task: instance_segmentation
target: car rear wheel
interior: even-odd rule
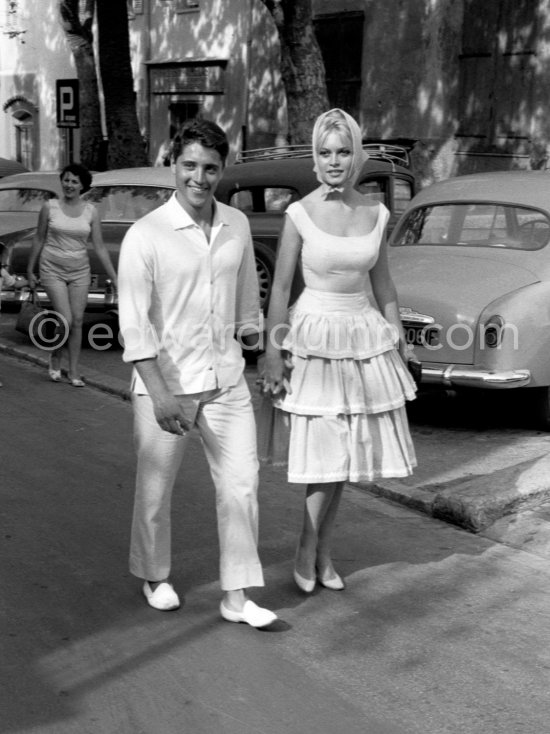
[[[275,265],[275,255],[270,249],[261,243],[254,243],[256,265],[259,287],[260,307],[266,314],[273,281],[273,277]]]

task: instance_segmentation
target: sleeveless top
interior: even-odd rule
[[[339,236],[327,233],[316,226],[301,202],[294,202],[286,210],[303,240],[301,255],[304,281],[307,287],[319,290],[343,293],[364,293],[368,283],[368,273],[377,262],[382,235],[390,213],[383,203],[379,204],[377,221],[373,229],[367,234],[348,236]]]
[[[62,261],[66,264],[73,263],[76,268],[88,261],[87,246],[91,233],[93,213],[93,204],[86,202],[81,215],[77,217],[68,216],[63,212],[58,199],[50,199],[49,206],[48,227],[46,241],[42,253],[42,259]]]
[[[302,357],[315,356],[336,359],[366,359],[395,348],[399,335],[397,328],[388,322],[368,301],[369,272],[377,261],[384,228],[389,217],[389,211],[383,204],[379,204],[377,221],[370,233],[355,236],[338,236],[327,233],[316,226],[301,203],[296,201],[286,209],[302,239],[301,259],[305,288],[289,312],[289,329],[283,341],[283,348]]]

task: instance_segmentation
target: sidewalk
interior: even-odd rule
[[[403,480],[387,479],[368,484],[357,484],[358,488],[460,526],[473,532],[483,531],[501,518],[519,509],[535,506],[550,496],[550,435],[533,430],[514,432],[509,430],[468,432],[413,425],[413,436],[419,464],[412,477]],[[90,386],[125,399],[129,398],[130,367],[122,362],[120,349],[100,351],[87,348],[82,353],[83,376]],[[5,353],[47,367],[44,352],[34,347],[30,341],[13,329],[15,314],[2,314],[0,321],[0,353]],[[251,393],[256,397],[255,372],[249,369]]]
[[[121,350],[116,349],[109,351],[93,350],[85,347],[82,351],[82,374],[88,384],[93,387],[125,399],[129,399],[129,387],[131,368],[123,363],[121,357]],[[0,317],[0,352],[35,364],[47,369],[48,363],[48,356],[46,352],[38,348],[26,337],[15,330],[16,313],[8,312],[1,312]],[[113,319],[107,324],[115,330]],[[116,336],[111,340],[116,343]]]

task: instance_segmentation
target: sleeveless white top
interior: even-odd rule
[[[303,240],[302,253],[302,265],[305,285],[313,289],[344,293],[353,293],[364,292],[367,286],[368,274],[377,261],[382,235],[390,215],[388,210],[381,202],[378,206],[378,215],[376,223],[370,233],[352,236],[339,236],[328,233],[318,228],[300,202],[294,202],[287,208],[287,213],[297,228]]]
[[[86,201],[81,215],[77,217],[71,217],[64,213],[58,199],[51,199],[49,203],[49,211],[47,237],[41,256],[46,259],[74,261],[76,266],[87,260],[87,246],[91,233],[93,213],[93,205]]]

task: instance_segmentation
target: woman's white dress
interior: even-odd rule
[[[415,398],[416,387],[397,350],[398,332],[368,301],[369,272],[377,261],[380,243],[390,212],[380,203],[377,222],[369,235],[345,237],[328,234],[316,226],[301,203],[296,201],[286,210],[303,239],[301,257],[305,288],[290,311],[290,327],[282,346],[292,354],[291,391],[275,402],[275,411],[261,410],[259,417],[259,453],[262,460],[275,464],[288,464],[288,481],[294,483],[321,483],[339,481],[371,481],[380,477],[403,477],[409,475],[416,463],[404,402]],[[282,439],[281,428],[290,423],[289,441]]]

